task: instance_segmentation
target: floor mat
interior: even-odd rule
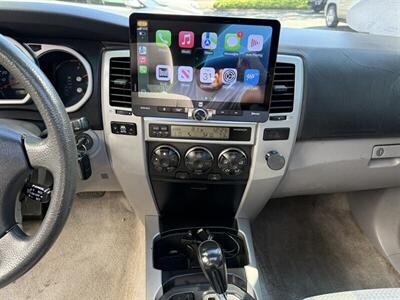
[[[0,291],[0,299],[38,299],[42,300],[53,299],[133,299],[141,300],[145,298],[145,262],[144,251],[145,247],[144,228],[134,214],[126,210],[122,203],[120,193],[108,193],[99,198],[76,199],[69,219],[57,242],[40,262],[29,272],[15,282]]]
[[[263,299],[280,300],[296,300],[315,295],[350,290],[355,290],[371,288],[381,288],[400,287],[400,276],[392,267],[375,249],[363,234],[353,219],[350,212],[344,195],[328,195],[330,196],[297,197],[271,200],[253,223],[252,226],[256,256],[262,279]]]

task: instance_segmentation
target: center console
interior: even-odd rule
[[[161,235],[153,240],[153,267],[162,273],[162,292],[158,297],[164,300],[256,299],[256,294],[252,287],[248,287],[245,266],[249,264],[249,258],[243,235],[239,234],[235,218],[248,183],[257,122],[267,122],[280,26],[278,21],[225,18],[173,16],[174,22],[170,22],[171,16],[133,14],[130,19],[131,39],[132,110],[135,115],[144,118],[145,149],[148,175],[159,217]]]
[[[155,200],[161,217],[187,219],[190,223],[198,220],[208,220],[211,225],[221,223],[225,219],[229,221],[233,220],[246,186],[249,175],[252,158],[252,145],[254,141],[254,125],[248,124],[230,124],[218,125],[210,123],[201,125],[183,121],[161,120],[149,119],[144,122],[149,177],[152,185]]]
[[[133,14],[130,19],[131,35],[130,51],[124,50],[106,51],[103,58],[102,109],[106,140],[113,169],[128,200],[146,227],[146,300],[214,300],[223,297],[230,299],[261,299],[259,281],[251,235],[249,220],[257,215],[278,185],[286,169],[294,143],[299,119],[302,90],[302,63],[301,58],[277,55],[279,25],[277,21],[205,17],[165,16],[142,14]]]

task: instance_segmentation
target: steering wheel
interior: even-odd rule
[[[66,110],[53,86],[37,65],[24,53],[10,41],[0,34],[0,65],[4,66],[23,86],[34,102],[47,128],[48,135],[45,139],[41,139],[16,121],[0,119],[0,288],[17,279],[34,266],[50,248],[59,235],[68,217],[75,191],[77,168],[77,154],[74,137]],[[48,170],[53,175],[53,189],[51,193],[51,199],[47,213],[40,227],[34,236],[27,236],[16,222],[15,213],[15,206],[17,197],[24,185],[32,168],[42,167]]]

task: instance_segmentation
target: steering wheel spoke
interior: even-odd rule
[[[50,138],[43,139],[38,137],[32,136],[26,136],[24,139],[24,145],[25,149],[30,165],[35,168],[41,167],[45,168],[51,172],[51,173],[55,172],[54,168],[55,166],[54,162],[58,159],[53,151],[51,146],[52,142]]]

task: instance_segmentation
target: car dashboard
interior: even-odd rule
[[[269,199],[290,196],[367,190],[399,186],[400,168],[400,107],[398,103],[400,95],[399,39],[355,33],[283,28],[280,37],[268,119],[264,121],[235,119],[233,113],[228,119],[208,120],[194,118],[177,110],[170,116],[162,103],[157,104],[158,115],[137,115],[132,109],[131,57],[129,39],[129,12],[77,4],[1,1],[0,6],[0,32],[8,37],[39,66],[55,87],[71,119],[87,118],[91,128],[77,136],[77,141],[84,139],[92,167],[90,179],[78,181],[78,192],[121,191],[126,195],[128,206],[146,223],[147,249],[152,249],[153,237],[160,230],[166,232],[177,228],[176,216],[185,216],[194,227],[199,216],[206,216],[208,226],[230,226],[233,219],[242,220],[251,219],[258,215]],[[29,96],[0,65],[0,118],[10,118],[32,122],[44,131],[43,122]],[[147,266],[148,278],[146,290],[155,295],[161,283],[160,270]],[[194,132],[209,133],[210,128],[219,132],[241,132],[226,140],[196,136]],[[172,129],[194,133],[193,137],[176,138],[171,135]],[[241,230],[249,235],[249,227],[245,222]],[[249,265],[254,261],[254,253],[250,253]],[[222,212],[224,218],[214,218]],[[254,278],[248,273],[250,284]],[[190,203],[181,199],[193,199]],[[160,216],[157,220],[148,216]]]

